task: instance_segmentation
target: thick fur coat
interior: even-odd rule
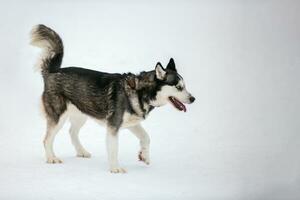
[[[186,111],[186,109],[183,103],[192,103],[195,99],[186,89],[182,78],[177,72],[174,60],[171,59],[165,70],[159,62],[153,71],[143,72],[137,75],[130,73],[110,73],[100,72],[84,68],[74,67],[61,68],[64,51],[62,40],[56,32],[44,25],[37,25],[31,32],[32,39],[31,44],[42,48],[43,52],[38,65],[41,70],[44,82],[44,91],[42,95],[42,103],[47,121],[47,129],[44,141],[47,163],[61,163],[61,160],[56,157],[53,150],[53,144],[55,136],[68,117],[71,122],[70,135],[78,156],[83,157],[90,157],[90,155],[82,146],[78,138],[79,130],[86,120],[87,115],[107,127],[107,148],[110,167],[110,171],[116,173],[126,171],[119,167],[117,159],[118,145],[118,131],[122,128],[128,128],[140,139],[141,145],[141,149],[139,153],[139,159],[149,164],[149,145],[150,141],[149,137],[140,124],[155,107],[162,106],[169,102],[173,104],[177,109]]]

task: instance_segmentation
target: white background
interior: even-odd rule
[[[0,6],[0,153],[0,199],[160,199],[285,199],[300,199],[300,194],[300,113],[300,55],[300,1],[249,1],[153,1],[103,2],[91,1],[1,1]],[[188,89],[196,98],[195,103],[187,107],[188,113],[179,112],[169,105],[155,110],[143,124],[151,136],[151,166],[146,166],[137,161],[138,142],[132,134],[125,130],[121,132],[120,145],[120,162],[129,172],[123,176],[108,173],[105,146],[105,129],[90,121],[82,128],[81,135],[84,146],[93,154],[91,159],[77,159],[68,135],[69,124],[58,134],[55,145],[56,153],[65,163],[61,165],[46,165],[42,142],[45,131],[45,123],[39,110],[39,102],[43,87],[41,75],[32,71],[40,50],[29,46],[29,32],[32,26],[39,23],[45,24],[56,30],[62,36],[65,46],[64,66],[79,66],[109,72],[138,72],[144,70],[152,70],[158,60],[165,65],[170,57],[174,58],[180,73],[184,78]]]

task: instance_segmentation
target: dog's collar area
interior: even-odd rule
[[[136,89],[137,87],[136,78],[132,75],[131,74],[129,75],[125,78],[125,80],[128,86],[132,89]]]

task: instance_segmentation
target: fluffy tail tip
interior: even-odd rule
[[[30,32],[30,44],[34,46],[40,47],[44,47],[43,43],[42,45],[41,43],[44,38],[42,38],[41,31],[42,29],[47,28],[46,26],[42,24],[40,24],[33,26],[33,27]]]

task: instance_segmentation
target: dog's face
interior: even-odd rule
[[[160,87],[159,86],[159,91],[157,91],[155,99],[151,101],[151,105],[156,107],[166,105],[164,104],[170,103],[176,108],[181,111],[182,111],[186,112],[186,108],[184,104],[190,104],[194,102],[195,98],[187,91],[183,78],[177,72],[174,60],[171,58],[165,70],[160,63],[157,63],[155,70],[157,80],[158,80]]]

